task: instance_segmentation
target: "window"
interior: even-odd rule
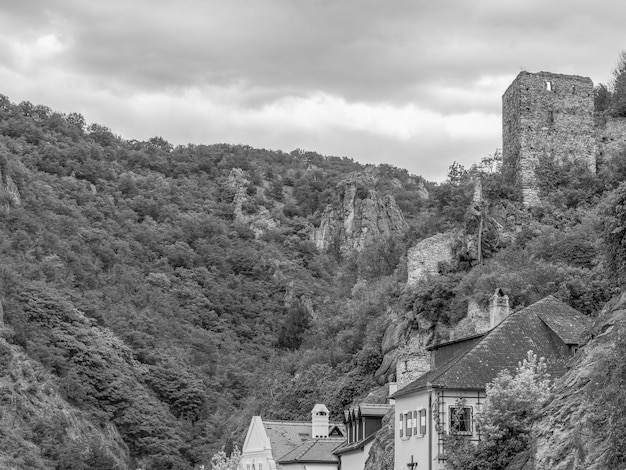
[[[551,81],[547,81],[545,82],[546,88],[547,91],[552,91],[552,83]]]
[[[416,432],[417,422],[417,412],[410,411],[408,412],[402,413],[399,415],[400,425],[400,431],[399,436],[408,438],[412,436]]]
[[[419,410],[419,434],[421,435],[425,435],[426,433],[426,409],[423,408]]]
[[[449,426],[450,434],[463,435],[472,435],[472,407],[464,406],[449,406]]]
[[[260,461],[258,464],[258,470],[262,470],[262,464]]]

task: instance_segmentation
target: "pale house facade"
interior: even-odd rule
[[[333,451],[339,457],[341,470],[363,470],[376,434],[382,427],[382,419],[394,406],[390,404],[369,404],[363,403],[351,407],[344,411],[344,423],[346,430],[347,438],[343,444]]]
[[[500,291],[496,291],[500,308],[492,312],[492,329],[486,333],[437,345],[431,349],[432,365],[431,370],[391,396],[395,399],[394,440],[395,470],[417,469],[444,470],[446,461],[445,437],[454,434],[475,442],[480,441],[480,431],[476,428],[474,416],[485,398],[485,387],[504,369],[512,370],[525,358],[530,349],[540,357],[545,357],[551,376],[556,377],[564,373],[566,360],[577,350],[584,332],[590,323],[590,319],[551,296],[545,298],[512,314],[508,314],[508,303]]]
[[[239,470],[338,470],[338,459],[332,452],[345,441],[345,430],[342,424],[329,422],[329,413],[327,407],[322,404],[317,404],[311,411],[311,422],[266,420],[258,416],[252,417],[243,446]]]

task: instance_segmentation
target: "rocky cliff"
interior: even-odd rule
[[[611,366],[617,358],[619,343],[624,341],[624,331],[626,331],[626,293],[607,304],[596,321],[590,335],[590,340],[577,354],[570,363],[571,369],[556,383],[552,399],[542,412],[542,417],[533,429],[536,435],[535,456],[535,470],[607,470],[615,468],[625,468],[607,460],[610,453],[610,435],[618,431],[609,420],[603,421],[602,415],[605,411],[610,412],[611,403],[599,403],[600,394],[610,373]]]
[[[393,419],[395,415],[393,407],[385,416],[382,421],[382,427],[377,433],[365,464],[365,470],[392,470],[394,467],[394,432]]]
[[[430,275],[437,275],[440,263],[451,263],[455,260],[454,252],[454,248],[462,237],[460,231],[447,231],[449,232],[440,233],[428,238],[421,240],[408,250],[407,255],[407,268],[408,278],[407,285],[412,286],[425,279]]]
[[[328,205],[322,215],[320,225],[312,232],[312,239],[319,250],[327,250],[331,245],[336,243],[341,252],[360,251],[370,243],[390,236],[403,234],[408,227],[403,215],[394,198],[389,194],[383,195],[376,189],[377,181],[377,175],[372,171],[353,174],[339,183],[338,188],[339,203],[332,205]]]
[[[257,206],[253,203],[252,198],[246,193],[246,189],[251,182],[246,178],[244,171],[238,168],[233,168],[228,176],[227,187],[233,194],[233,215],[235,220],[249,227],[254,233],[256,238],[260,237],[264,233],[268,230],[276,228],[278,224],[271,216],[269,210],[265,207],[261,205]]]

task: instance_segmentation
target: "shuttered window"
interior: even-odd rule
[[[420,409],[419,414],[419,427],[420,431],[419,431],[421,435],[425,435],[426,433],[426,409]]]

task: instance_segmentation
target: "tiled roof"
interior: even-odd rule
[[[295,449],[306,441],[311,439],[311,422],[279,421],[269,421],[263,420],[263,424],[271,444],[273,456],[277,461]],[[329,430],[337,426],[345,436],[345,429],[342,424],[330,423]],[[343,441],[342,437],[339,441]]]
[[[348,444],[346,440],[339,446],[335,449],[333,453],[337,455],[351,451],[357,449],[362,449],[365,445],[371,441],[376,437],[377,433],[372,433],[367,438]]]
[[[281,464],[297,462],[303,463],[324,462],[328,462],[332,463],[337,462],[337,458],[333,453],[334,450],[345,442],[343,438],[318,438],[308,440],[277,460]]]
[[[537,356],[546,358],[549,373],[553,376],[561,376],[564,371],[564,364],[568,356],[568,348],[555,337],[554,333],[560,337],[570,338],[576,332],[585,328],[588,320],[580,313],[553,297],[549,296],[529,306],[510,315],[488,333],[468,351],[451,359],[446,363],[427,373],[394,394],[393,398],[405,396],[428,386],[435,388],[484,389],[486,384],[492,381],[501,370],[506,369],[513,370],[526,356],[531,349]],[[548,318],[560,333],[552,332],[543,318]]]
[[[566,344],[580,344],[583,335],[586,330],[592,323],[592,319],[585,316],[571,307],[564,305],[565,308],[539,314],[539,316],[554,333]]]
[[[348,422],[353,420],[360,416],[371,417],[382,417],[388,412],[392,405],[388,404],[372,404],[362,403],[352,407],[348,409],[344,410],[344,422]]]

